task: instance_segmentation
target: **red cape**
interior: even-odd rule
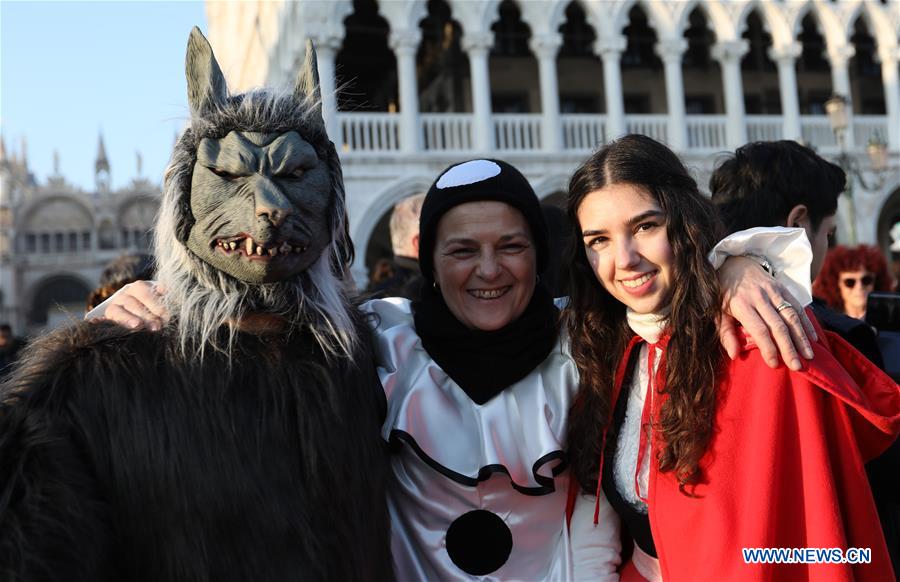
[[[674,473],[659,473],[657,463],[651,462],[648,499],[651,526],[664,580],[895,580],[863,464],[886,449],[900,430],[900,387],[835,334],[818,330],[820,341],[814,346],[815,356],[800,373],[783,366],[773,370],[765,364],[756,346],[747,340],[739,357],[729,364],[719,391],[713,439],[701,463],[705,480],[692,491],[699,497],[689,497],[680,492]],[[871,548],[871,564],[747,564],[741,548]],[[632,341],[621,361],[615,389],[618,396],[631,350],[638,342]],[[661,444],[654,433],[651,444],[656,459]],[[656,416],[665,397],[654,398]]]

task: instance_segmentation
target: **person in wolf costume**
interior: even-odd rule
[[[178,142],[165,175],[164,195],[156,230],[155,251],[168,310],[175,316],[161,333],[133,332],[109,323],[84,323],[49,334],[35,343],[7,383],[0,387],[0,579],[7,580],[342,580],[391,579],[389,523],[385,501],[386,461],[378,435],[385,405],[362,318],[345,295],[340,275],[353,250],[347,234],[341,167],[322,120],[314,51],[310,45],[293,94],[259,90],[230,97],[209,43],[195,27],[189,38],[186,66],[192,123]]]

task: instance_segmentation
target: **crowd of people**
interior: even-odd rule
[[[569,183],[566,212],[543,206],[522,171],[499,159],[474,159],[447,166],[426,192],[397,204],[390,222],[393,252],[364,293],[348,298],[353,247],[347,229],[339,159],[325,132],[312,45],[293,93],[230,95],[208,42],[194,29],[186,58],[192,126],[178,142],[167,176],[154,257],[126,257],[111,266],[88,303],[90,321],[25,348],[24,365],[10,364],[21,350],[6,325],[0,330],[0,451],[0,576],[16,580],[347,579],[452,580],[890,580],[898,569],[900,389],[884,368],[875,330],[865,320],[868,293],[893,288],[883,260],[872,247],[830,249],[843,170],[794,141],[745,144],[716,167],[707,198],[677,155],[653,138],[629,134],[600,147],[576,169]],[[777,557],[755,554],[772,550],[795,552]],[[148,281],[155,267],[164,285]]]

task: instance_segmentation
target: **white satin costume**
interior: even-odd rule
[[[427,355],[415,330],[409,301],[403,299],[371,300],[361,308],[372,317],[378,371],[387,398],[387,416],[381,436],[392,445],[393,482],[389,490],[389,508],[392,521],[392,548],[397,580],[572,580],[572,547],[566,524],[566,504],[569,482],[563,454],[567,415],[577,388],[577,368],[560,340],[547,358],[526,377],[479,406]],[[607,547],[613,576],[618,554],[618,522],[607,503],[601,523],[615,521],[615,527],[589,527],[583,541],[599,551]]]

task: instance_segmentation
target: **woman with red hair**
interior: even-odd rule
[[[813,285],[813,294],[822,299],[832,308],[858,319],[864,319],[868,295],[873,291],[890,291],[893,287],[893,282],[890,277],[884,257],[877,246],[861,245],[857,247],[836,246],[828,252],[822,268]]]

